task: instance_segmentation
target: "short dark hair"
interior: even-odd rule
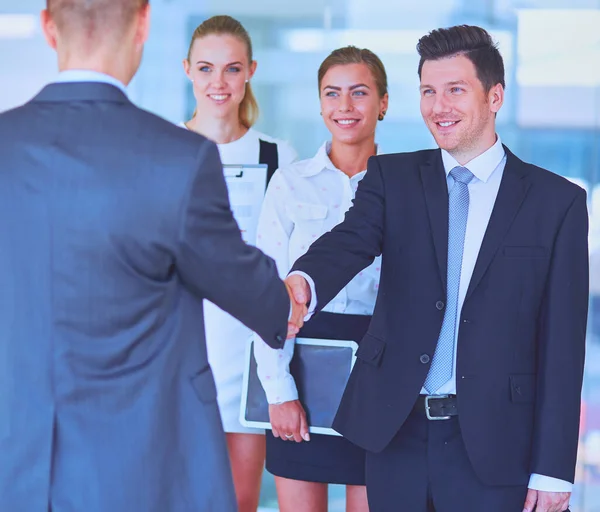
[[[129,26],[138,12],[149,4],[149,0],[47,0],[46,4],[49,15],[54,21],[58,29],[69,37],[83,37],[88,40],[93,40],[109,32],[117,32]]]
[[[434,30],[420,39],[417,45],[417,50],[420,56],[420,60],[418,68],[418,74],[420,79],[424,62],[428,60],[437,60],[463,54],[474,64],[478,78],[482,84],[486,93],[496,84],[500,84],[505,88],[504,65],[503,60],[495,42],[487,31],[478,26],[460,25],[447,28],[442,28]]]

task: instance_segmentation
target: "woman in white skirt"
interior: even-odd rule
[[[252,129],[258,114],[258,106],[250,85],[257,64],[252,57],[252,45],[248,33],[238,21],[228,16],[214,16],[197,27],[193,34],[187,58],[183,63],[186,74],[193,84],[193,90],[197,105],[194,116],[182,126],[201,134],[217,143],[223,164],[268,164],[268,179],[279,166],[286,166],[296,158],[296,153],[290,145]],[[228,444],[238,504],[240,512],[256,512],[258,505],[261,479],[265,460],[265,431],[245,428],[239,423],[239,416],[246,343],[253,333],[235,319],[209,302],[204,303],[204,313],[208,356],[216,382],[219,406]]]

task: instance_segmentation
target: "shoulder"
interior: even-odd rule
[[[151,160],[148,164],[153,167],[161,168],[164,174],[172,175],[177,180],[177,175],[195,173],[203,167],[199,165],[208,158],[218,157],[218,151],[216,145],[205,137],[180,125],[175,124],[147,111],[137,108],[136,119],[129,128],[136,133],[134,144],[142,150]]]
[[[396,164],[399,162],[420,164],[421,163],[425,163],[434,159],[440,153],[439,149],[432,149],[428,150],[423,150],[411,152],[395,153],[383,154],[371,157],[376,160],[382,165]]]
[[[200,135],[178,126],[152,113],[142,109],[129,102],[116,109],[106,109],[101,111],[83,112],[75,119],[80,120],[80,126],[86,128],[76,136],[84,142],[90,139],[96,140],[100,152],[102,147],[108,147],[113,151],[121,151],[124,159],[133,160],[135,168],[144,168],[146,173],[156,168],[164,175],[165,168],[177,175],[179,169],[197,168],[197,162],[213,144]],[[69,136],[74,127],[54,126],[46,126],[35,123],[36,119],[47,116],[48,103],[30,101],[19,107],[0,114],[0,134],[9,136],[9,140],[22,141],[36,139],[43,141]],[[60,103],[50,105],[56,108]],[[32,118],[35,125],[32,130]]]
[[[551,196],[555,201],[559,198],[570,198],[572,201],[576,196],[585,195],[585,189],[579,185],[555,172],[521,160],[507,149],[507,161],[506,165],[508,165],[520,172],[526,174],[531,183],[546,196]]]
[[[280,167],[285,166],[293,162],[297,159],[298,154],[293,147],[288,141],[281,139],[275,138],[262,132],[252,129],[256,135],[259,140],[263,140],[267,142],[276,144],[278,152],[278,156]]]
[[[392,172],[413,172],[419,170],[420,165],[434,164],[438,158],[441,162],[441,154],[439,149],[431,149],[429,150],[423,150],[412,152],[396,153],[384,154],[373,156],[369,159],[368,170],[378,169],[385,174]]]
[[[319,170],[315,168],[316,163],[314,156],[313,158],[305,159],[292,162],[286,165],[281,166],[274,174],[273,179],[279,179],[288,182],[294,182],[302,181],[315,176],[319,174]]]
[[[183,123],[175,124],[166,120],[159,116],[147,111],[137,108],[139,117],[138,122],[143,133],[153,134],[152,138],[159,136],[163,138],[162,145],[166,145],[177,146],[177,149],[187,149],[197,153],[199,146],[208,145],[212,144],[207,138],[197,133],[186,128]]]
[[[269,183],[267,190],[267,196],[277,196],[278,200],[285,202],[291,197],[296,196],[301,193],[314,192],[314,188],[317,184],[314,178],[321,173],[315,172],[315,163],[314,158],[291,162],[279,168],[273,175]]]
[[[24,104],[0,113],[0,133],[2,133],[2,140],[7,141],[6,137],[16,134],[15,129],[18,133],[20,125],[24,127],[30,122],[30,115],[34,109],[30,101]]]

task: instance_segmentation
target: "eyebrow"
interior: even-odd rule
[[[356,84],[349,87],[350,92],[351,91],[362,87],[369,89],[371,89],[365,84],[360,83],[362,84]],[[342,88],[337,86],[328,85],[323,88],[324,89],[330,89],[338,91],[342,91]]]
[[[447,82],[447,83],[443,85],[446,87],[450,86],[463,85],[467,86],[469,84],[465,81],[462,80],[458,80],[456,81]],[[435,87],[431,85],[427,84],[422,84],[419,89],[421,90],[428,89],[435,89]]]
[[[198,61],[197,60],[196,65],[201,64],[205,64],[210,66],[214,66],[214,64],[207,61]],[[239,61],[234,61],[236,62],[233,62],[226,64],[226,66],[239,65],[243,66],[243,63]]]
[[[463,85],[468,85],[468,82],[467,82],[463,80],[456,80],[458,81],[453,81],[449,82],[446,84],[444,84],[448,86]]]

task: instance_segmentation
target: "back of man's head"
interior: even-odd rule
[[[126,33],[138,13],[149,4],[149,0],[47,0],[47,11],[62,39],[75,44],[95,44],[110,39],[118,39]]]

